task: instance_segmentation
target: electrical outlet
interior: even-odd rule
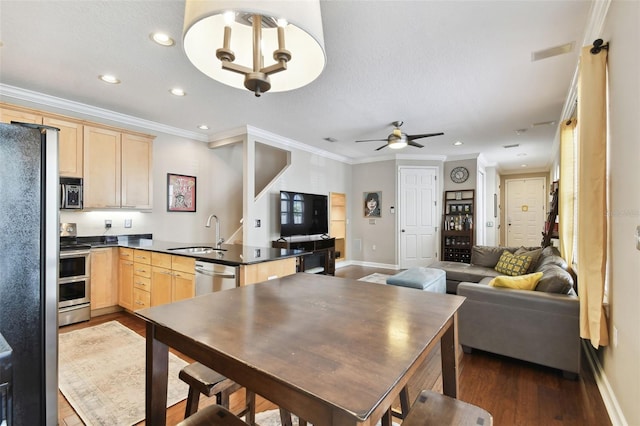
[[[105,227],[106,229],[110,229],[112,226],[112,220],[108,219],[106,219],[105,222]]]
[[[377,247],[375,246],[377,245],[372,245],[372,250],[375,251]]]
[[[614,348],[618,346],[618,332],[617,327],[613,326],[613,330],[612,343],[614,347]]]
[[[132,219],[125,219],[124,222],[124,227],[127,228],[131,228],[132,226]]]
[[[260,219],[256,219],[255,222],[255,226],[256,228],[260,228],[261,226],[261,221]]]
[[[638,225],[636,229],[635,237],[636,239],[636,249],[639,250],[640,250],[640,225]]]

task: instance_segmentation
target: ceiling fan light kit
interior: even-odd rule
[[[257,97],[268,91],[276,92],[292,90],[307,85],[318,77],[324,69],[326,61],[321,15],[319,0],[289,1],[217,0],[186,0],[183,34],[183,45],[186,55],[193,65],[210,78],[232,87],[251,90]],[[273,62],[265,67],[263,52],[272,52]]]
[[[413,141],[416,139],[444,135],[442,132],[438,133],[421,134],[413,135],[409,135],[401,131],[400,128],[403,124],[403,121],[395,121],[391,123],[394,127],[392,133],[385,139],[356,140],[356,143],[362,142],[385,141],[388,143],[376,149],[378,151],[386,147],[393,149],[400,149],[406,147],[407,145],[419,148],[423,148],[425,146]]]

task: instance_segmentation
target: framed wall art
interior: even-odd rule
[[[178,212],[196,212],[196,177],[169,173],[167,175],[167,211]]]
[[[381,190],[376,192],[364,192],[364,217],[381,217]]]

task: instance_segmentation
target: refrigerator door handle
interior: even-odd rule
[[[60,190],[60,208],[64,208],[64,207],[66,203],[66,193],[64,184],[60,184],[59,186]]]

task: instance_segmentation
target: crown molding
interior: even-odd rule
[[[209,139],[205,135],[195,132],[189,131],[155,122],[97,107],[61,98],[21,88],[0,83],[0,97],[15,99],[46,107],[54,108],[74,113],[114,122],[128,126],[132,126],[152,131],[205,142]]]

